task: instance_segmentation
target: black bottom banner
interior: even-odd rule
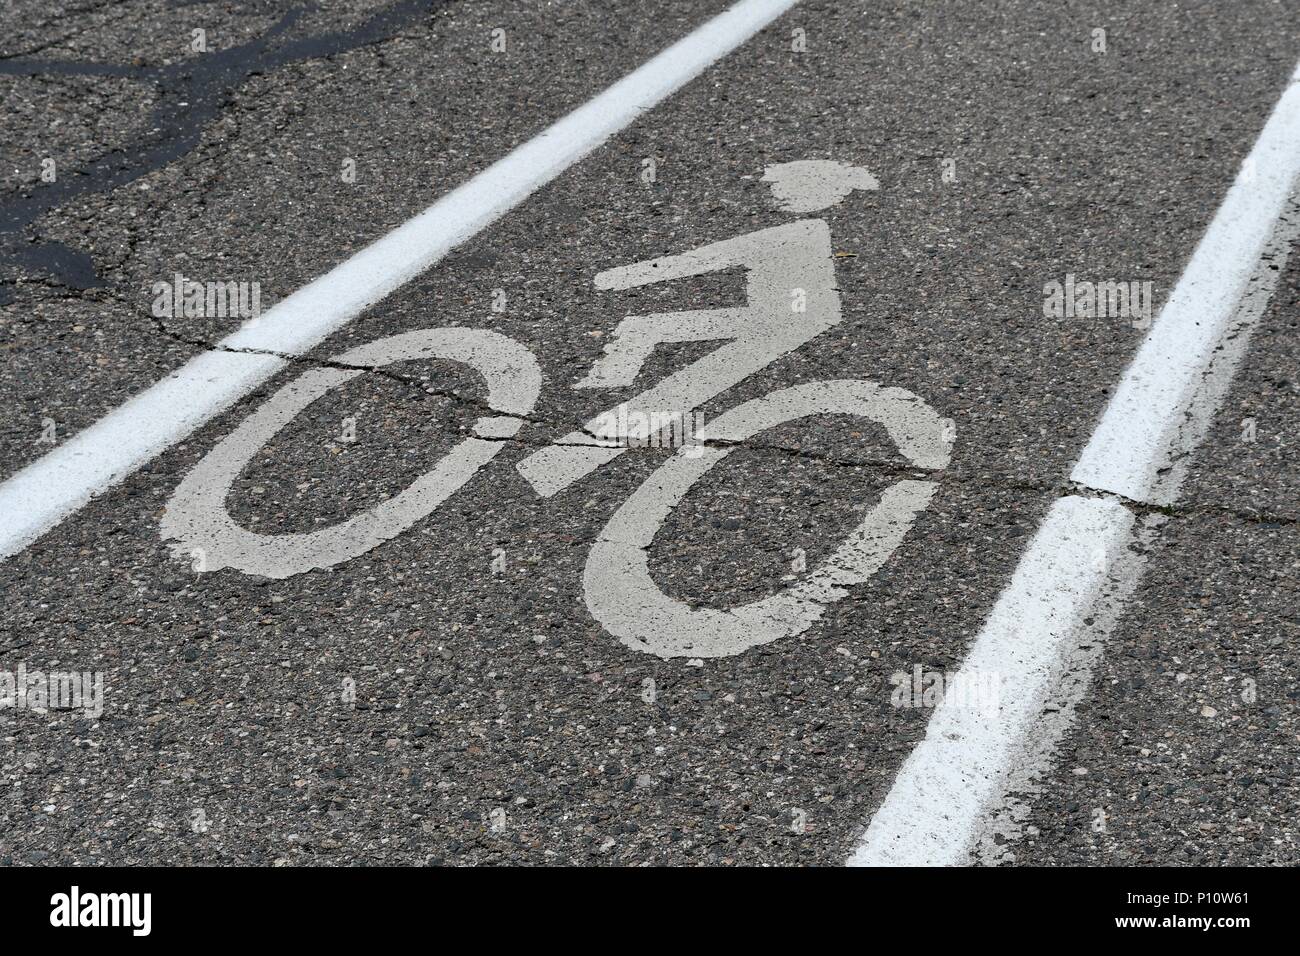
[[[598,884],[580,870],[555,870],[542,875],[525,871],[361,869],[114,869],[0,868],[6,944],[16,948],[29,935],[64,937],[81,945],[115,937],[118,943],[197,941],[207,945],[248,941],[345,945],[351,941],[401,940],[433,923],[487,922],[495,930],[515,928],[530,935],[561,929],[618,934],[664,931],[686,917],[708,928],[691,934],[734,944],[750,931],[768,933],[790,919],[805,934],[819,920],[836,933],[870,931],[863,941],[903,927],[932,941],[994,932],[1009,940],[1151,937],[1185,939],[1194,934],[1231,946],[1256,930],[1285,928],[1295,872],[1259,869],[999,869],[705,873],[701,872],[602,874]]]

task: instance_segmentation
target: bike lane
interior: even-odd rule
[[[840,862],[926,724],[926,708],[894,708],[892,674],[954,670],[1079,451],[1142,332],[1123,318],[1044,317],[1043,284],[1066,275],[1149,280],[1168,291],[1295,60],[1262,16],[1215,23],[1230,39],[1205,51],[1203,21],[1108,19],[1112,42],[1106,55],[1088,49],[1089,23],[1023,4],[1003,24],[888,10],[873,17],[806,4],[446,261],[349,326],[314,354],[321,358],[389,334],[445,325],[490,329],[526,343],[543,371],[542,399],[499,457],[419,525],[347,564],[274,582],[226,571],[198,574],[169,554],[155,524],[180,478],[297,367],[6,564],[23,654],[37,660],[104,661],[117,702],[97,725],[66,718],[11,740],[23,771],[10,814],[38,821],[19,850],[63,844],[111,859],[654,862]],[[612,295],[593,288],[595,273],[791,221],[761,178],[765,166],[814,157],[864,165],[881,182],[827,211],[843,321],[702,408],[707,423],[742,402],[797,383],[848,378],[909,390],[957,427],[937,494],[885,566],[804,633],[730,658],[662,660],[623,646],[591,619],[581,590],[586,553],[612,513],[667,455],[661,451],[630,452],[547,500],[532,492],[513,465],[628,393],[575,391],[625,315],[738,305],[741,277],[724,274]],[[891,482],[915,475],[875,425],[819,419],[774,429],[729,455],[671,515],[648,555],[658,587],[684,600],[718,608],[766,596],[822,561]],[[430,466],[482,412],[483,391],[463,369],[419,368],[439,396],[420,395],[411,381],[366,373],[288,427],[230,497],[232,515],[273,531],[306,531],[381,500]],[[655,353],[633,392],[708,350],[697,343]],[[47,813],[27,796],[73,779],[93,780]],[[352,417],[357,441],[338,440]],[[806,51],[788,49],[802,28]],[[68,728],[88,746],[68,748]]]

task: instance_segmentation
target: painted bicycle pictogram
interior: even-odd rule
[[[279,579],[342,564],[421,522],[496,457],[525,424],[541,390],[542,372],[531,350],[512,338],[487,330],[444,328],[406,332],[371,342],[333,357],[339,367],[313,368],[279,390],[211,450],[178,485],[162,517],[161,532],[181,553],[201,553],[206,571],[229,569]],[[712,420],[643,482],[609,519],[586,558],[583,597],[593,617],[626,646],[663,657],[722,657],[803,632],[835,601],[876,572],[896,549],[937,488],[932,480],[903,479],[892,484],[830,556],[800,579],[769,597],[727,610],[693,608],[661,592],[649,573],[646,551],[669,513],[704,475],[746,440],[776,426],[817,415],[850,415],[880,424],[910,465],[929,472],[946,467],[951,449],[952,426],[912,392],[861,379],[835,379],[791,385],[739,405]],[[619,323],[605,351],[575,388],[608,391],[630,388],[655,347],[663,343],[720,342],[717,348],[517,463],[516,469],[538,495],[552,497],[664,428],[654,409],[693,410],[842,321],[828,222],[804,215],[841,203],[855,190],[878,189],[876,178],[863,168],[813,159],[770,166],[764,173],[781,208],[802,218],[681,253],[605,270],[594,276],[597,290],[619,291],[738,267],[745,271],[746,303],[740,307],[628,316]],[[238,526],[224,505],[231,486],[258,450],[314,401],[368,369],[423,358],[463,363],[483,377],[492,414],[480,417],[467,437],[400,493],[329,528],[303,533],[263,534]]]

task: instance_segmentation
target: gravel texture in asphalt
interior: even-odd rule
[[[1150,281],[1159,309],[1300,58],[1295,3],[836,3],[807,0],[456,251],[0,567],[0,667],[103,672],[104,713],[0,711],[0,863],[841,864],[925,727],[928,711],[891,705],[891,674],[956,669],[1077,457],[1145,331],[1126,318],[1045,317],[1043,285],[1067,277]],[[0,148],[0,477],[7,477],[236,329],[236,319],[154,316],[150,286],[179,272],[193,279],[258,281],[264,309],[392,229],[727,6],[721,0],[621,3],[469,2],[180,5],[135,1],[93,9],[14,3],[0,47],[0,84],[10,131]],[[1020,863],[1300,863],[1295,831],[1297,476],[1292,448],[1300,427],[1300,268],[1293,257],[1182,497],[1166,516],[1144,580],[1097,668],[1095,684],[1013,840],[990,853]],[[860,378],[913,393],[956,428],[950,466],[932,475],[910,468],[879,425],[846,416],[812,417],[761,432],[708,472],[665,521],[647,555],[658,588],[693,607],[728,608],[773,594],[825,560],[894,481],[930,477],[939,489],[886,565],[802,633],[726,659],[661,659],[626,647],[594,620],[582,596],[587,553],[609,518],[671,453],[637,448],[545,499],[514,470],[517,462],[713,348],[697,342],[657,348],[630,389],[576,389],[627,315],[736,306],[745,294],[739,269],[620,292],[597,289],[596,273],[789,222],[762,176],[767,165],[826,158],[870,169],[881,185],[825,210],[843,321],[702,406],[705,421],[781,387]],[[159,536],[159,521],[180,480],[275,391],[347,349],[396,333],[442,326],[492,330],[527,345],[543,372],[541,399],[497,457],[427,518],[349,562],[279,580],[194,568]],[[426,360],[363,373],[311,405],[254,455],[225,502],[239,524],[265,534],[309,533],[376,506],[434,467],[484,412],[485,386],[465,365]],[[57,182],[41,182],[44,158],[55,158]]]

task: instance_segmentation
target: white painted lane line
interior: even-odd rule
[[[979,819],[1001,790],[1003,775],[1040,713],[1044,701],[1059,680],[1065,645],[1107,584],[1108,565],[1124,550],[1134,520],[1127,508],[1115,501],[1069,496],[1055,502],[1018,565],[1011,584],[1000,597],[961,668],[961,673],[995,676],[999,687],[999,708],[939,705],[931,716],[925,737],[908,756],[888,797],[871,822],[850,865],[951,865],[965,862]]]
[[[1008,808],[1009,796],[1046,764],[1065,724],[1044,719],[1045,706],[1052,701],[1069,709],[1085,691],[1095,651],[1084,646],[1103,639],[1139,580],[1143,565],[1142,545],[1154,537],[1154,526],[1135,534],[1133,512],[1116,498],[1067,497],[1056,500],[974,643],[957,676],[997,674],[1001,693],[998,714],[940,703],[930,719],[925,737],[913,750],[849,860],[849,865],[952,865],[970,862],[972,851]],[[1290,245],[1300,232],[1297,191],[1300,186],[1300,70],[1298,66],[1244,166],[1253,170],[1234,184],[1130,368],[1071,478],[1100,492],[1163,503],[1175,501],[1186,457],[1203,437],[1285,265]],[[1265,189],[1267,201],[1243,192],[1243,180]]]
[[[445,256],[448,251],[476,234],[795,5],[799,0],[741,0],[405,223],[285,299],[219,343],[222,348],[259,350],[287,355],[302,354]],[[200,355],[0,485],[0,559],[17,553],[81,506],[214,417],[286,365],[285,360],[271,356],[216,351]]]
[[[1178,481],[1161,480],[1171,463],[1188,452],[1203,436],[1187,432],[1184,415],[1225,338],[1225,334],[1300,170],[1300,71],[1298,67],[1231,188],[1110,402],[1070,478],[1078,483],[1138,501],[1169,505],[1176,498]]]

